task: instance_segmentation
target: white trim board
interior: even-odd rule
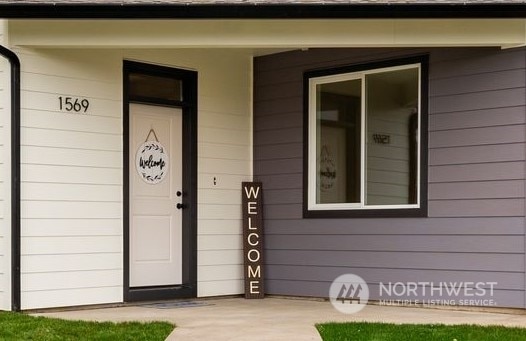
[[[415,47],[430,46],[435,47],[458,46],[497,46],[505,48],[525,45],[526,41],[525,19],[340,19],[336,20],[318,19],[299,20],[144,20],[140,21],[126,20],[98,20],[96,24],[89,20],[9,20],[10,38],[13,45],[39,47],[74,47],[79,48],[100,47],[212,48],[217,47],[240,48],[270,48],[359,47]]]

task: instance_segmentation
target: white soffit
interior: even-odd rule
[[[33,47],[137,47],[164,48],[226,48],[281,49],[327,47],[386,47],[499,46],[505,48],[524,46],[526,42],[526,19],[518,19],[352,19],[300,19],[296,20],[9,20],[10,44],[15,45]]]

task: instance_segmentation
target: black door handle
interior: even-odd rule
[[[176,208],[179,209],[183,209],[184,207],[185,206],[181,203],[177,203]]]

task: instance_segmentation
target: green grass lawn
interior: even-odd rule
[[[406,341],[487,341],[507,341],[526,340],[526,329],[518,328],[510,328],[498,326],[451,325],[421,325],[405,324],[401,325],[381,323],[324,323],[316,326],[324,341],[388,341],[393,341],[397,340]]]
[[[0,312],[0,340],[36,340],[40,341],[63,340],[133,340],[146,340],[150,341],[157,340],[164,340],[171,332],[175,328],[172,324],[164,322],[154,322],[148,323],[128,322],[124,323],[72,321],[40,317],[34,317],[20,313]]]

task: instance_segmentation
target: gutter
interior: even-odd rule
[[[162,4],[114,3],[89,2],[79,3],[58,3],[42,2],[22,2],[0,3],[0,17],[10,19],[396,19],[429,19],[452,18],[458,19],[479,18],[500,18],[505,19],[526,18],[526,3],[503,4],[443,3],[398,3],[354,4],[325,4],[321,3],[305,4],[293,4],[289,3],[277,4],[229,4],[225,3],[207,4],[192,3],[186,4]]]
[[[20,205],[20,61],[16,54],[10,50],[0,45],[0,54],[9,61],[11,68],[11,132],[11,309],[14,311],[20,311],[21,292],[20,277],[20,262],[21,258],[20,227],[21,210]]]

